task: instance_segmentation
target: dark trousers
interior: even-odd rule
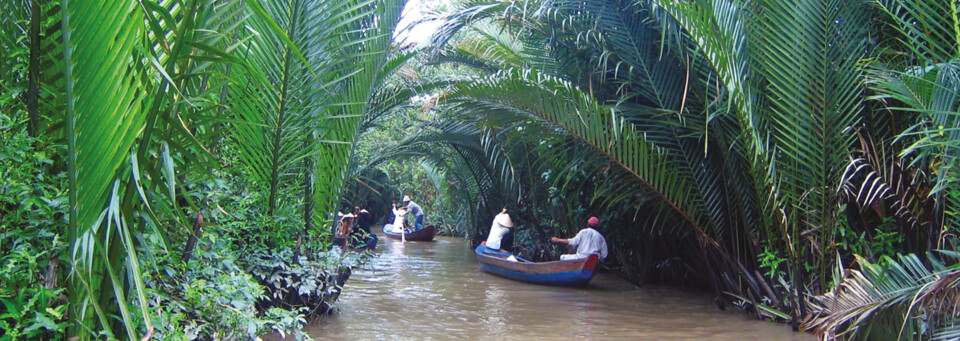
[[[512,245],[514,240],[513,229],[511,229],[506,233],[505,233],[501,239],[501,241],[500,245],[502,250],[505,250],[512,253],[513,250]]]
[[[417,215],[415,219],[415,229],[418,230],[423,228],[423,223],[424,215]]]

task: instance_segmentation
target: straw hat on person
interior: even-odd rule
[[[495,222],[500,225],[504,227],[511,228],[513,227],[513,223],[511,217],[506,213],[499,213],[495,218]]]
[[[407,202],[411,201],[410,197],[405,195],[402,200],[403,202]]]

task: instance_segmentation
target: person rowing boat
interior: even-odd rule
[[[588,218],[588,226],[580,231],[574,238],[568,239],[564,239],[556,237],[550,238],[554,242],[576,246],[577,250],[575,254],[567,254],[561,255],[560,260],[571,260],[587,258],[590,254],[598,254],[600,260],[604,259],[608,253],[607,245],[603,236],[596,229],[599,225],[599,219],[595,217]]]

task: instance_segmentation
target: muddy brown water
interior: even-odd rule
[[[464,239],[439,237],[433,242],[400,242],[381,236],[375,258],[363,268],[355,271],[345,286],[335,313],[312,321],[305,329],[316,340],[666,340],[815,340],[810,334],[793,332],[787,325],[755,320],[737,309],[719,310],[708,295],[678,288],[651,286],[637,287],[609,273],[598,273],[586,288],[552,287],[522,283],[482,272],[473,251]]]

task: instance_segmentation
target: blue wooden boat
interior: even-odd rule
[[[408,241],[432,241],[436,233],[435,225],[428,225],[419,230],[406,230],[401,238],[401,233],[393,232],[393,228],[392,224],[386,224],[383,228],[383,233],[388,237],[399,240],[402,238]]]
[[[598,260],[598,255],[591,255],[587,258],[575,260],[542,262],[534,262],[514,256],[518,261],[507,260],[513,254],[488,248],[482,243],[475,250],[482,271],[519,281],[545,285],[566,286],[584,286],[593,278]]]

